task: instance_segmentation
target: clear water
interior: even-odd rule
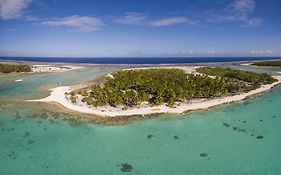
[[[55,87],[59,85],[69,85],[81,83],[87,81],[93,80],[109,72],[118,69],[114,67],[103,68],[95,67],[89,67],[73,71],[59,73],[45,74],[22,75],[16,76],[12,76],[0,75],[0,100],[23,100],[40,98],[44,97],[48,95],[48,89]],[[23,79],[23,82],[14,82],[18,79]]]
[[[42,175],[49,174],[74,175],[78,174],[89,175],[134,174],[138,175],[149,174],[158,175],[185,174],[204,175],[208,174],[215,175],[279,175],[281,171],[281,89],[280,85],[268,93],[248,101],[225,106],[205,112],[199,112],[182,116],[165,116],[155,119],[132,122],[126,125],[118,126],[109,126],[87,123],[80,123],[73,125],[60,119],[56,113],[47,111],[39,105],[16,102],[0,102],[0,175],[25,175],[38,174]],[[79,76],[71,72],[60,74],[31,76],[26,78],[31,82],[21,85],[7,85],[8,87],[1,87],[0,96],[1,100],[10,97],[20,99],[30,98],[37,95],[38,91],[44,84],[53,85],[58,81],[68,84],[74,82],[79,82]],[[131,172],[121,172],[121,163],[127,163],[132,166]],[[1,78],[1,84],[12,78],[5,76],[5,81]],[[105,70],[98,70],[95,75],[102,74]],[[88,70],[84,70],[83,75],[89,75]],[[206,157],[199,156],[202,153],[207,153]],[[257,136],[264,136],[258,140]]]

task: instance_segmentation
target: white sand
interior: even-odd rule
[[[245,66],[252,66],[253,63],[243,63],[241,64],[238,65]]]
[[[82,68],[83,67],[68,65],[64,66],[66,65],[32,65],[32,72],[30,73],[40,73],[57,72],[62,72],[74,70]]]
[[[104,107],[96,107],[96,108],[88,106],[86,103],[79,102],[80,100],[75,104],[71,103],[70,100],[66,99],[65,92],[70,92],[73,90],[75,90],[68,86],[62,86],[52,89],[51,95],[43,99],[35,100],[28,100],[34,102],[54,102],[58,103],[67,108],[71,110],[83,113],[93,114],[95,115],[107,117],[127,116],[136,115],[145,115],[161,113],[169,113],[180,114],[188,111],[206,109],[216,106],[230,103],[244,99],[251,96],[256,95],[269,90],[276,85],[281,83],[281,76],[272,76],[278,80],[278,81],[268,85],[264,85],[259,88],[246,93],[241,94],[232,96],[218,98],[212,99],[203,99],[191,102],[192,103],[180,103],[180,105],[174,108],[171,108],[165,105],[155,106],[151,107],[146,105],[137,107],[129,108],[126,110],[124,110],[120,107],[117,108],[108,106]]]

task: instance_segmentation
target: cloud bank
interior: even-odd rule
[[[227,5],[223,10],[213,11],[209,12],[208,15],[209,16],[208,21],[213,22],[224,22],[231,21],[238,22],[242,22],[242,26],[255,27],[260,25],[265,21],[261,18],[257,17],[251,17],[253,13],[254,13],[256,8],[256,4],[254,0],[234,0],[232,4]]]
[[[95,31],[100,30],[102,26],[104,26],[103,22],[99,19],[94,17],[86,16],[73,15],[68,17],[60,18],[54,20],[50,20],[42,22],[42,25],[50,27],[65,27],[75,29],[76,31],[85,32],[91,32]]]
[[[191,25],[195,24],[195,22],[185,17],[179,16],[177,17],[165,18],[153,21],[149,24],[152,26],[159,27],[165,26],[169,26],[181,24],[193,24]]]
[[[0,0],[0,18],[4,20],[15,19],[21,17],[23,13],[23,10],[27,8],[33,0]]]
[[[116,23],[122,24],[133,25],[139,25],[144,23],[146,19],[146,18],[142,13],[128,12],[123,16],[119,17],[113,20]]]
[[[153,19],[148,19],[148,17],[141,13],[132,12],[128,12],[130,13],[127,13],[123,16],[117,18],[113,20],[116,23],[130,25],[141,25],[157,27],[171,26],[175,25],[184,24],[196,24],[195,22],[185,17],[181,16],[172,17],[157,19],[151,20]]]

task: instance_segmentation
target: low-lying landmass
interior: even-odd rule
[[[30,65],[22,64],[2,64],[1,62],[0,67],[0,73],[10,73],[15,72],[19,73],[26,72],[30,72],[32,71],[32,67]]]
[[[31,101],[52,102],[56,102],[71,110],[100,116],[113,117],[123,116],[142,115],[169,113],[183,113],[193,110],[206,109],[215,106],[233,102],[244,99],[248,97],[268,90],[281,82],[281,76],[272,77],[266,74],[252,72],[239,70],[233,70],[228,68],[185,66],[180,67],[150,68],[145,68],[127,69],[109,74],[105,82],[95,85],[86,89],[80,90],[76,87],[63,86],[52,89],[51,95],[47,98]]]
[[[277,67],[281,67],[281,60],[277,60],[275,61],[264,61],[252,63],[252,65],[257,66],[268,66]]]
[[[8,74],[9,73],[43,73],[58,72],[62,72],[79,69],[83,67],[78,66],[66,65],[68,66],[60,65],[55,65],[57,64],[51,65],[37,65],[13,63],[2,62],[4,63],[0,63],[0,73]]]
[[[33,65],[32,68],[32,72],[35,73],[40,73],[57,72],[63,72],[67,71],[74,70],[82,68],[83,67],[78,66],[68,65],[67,66],[61,65]]]

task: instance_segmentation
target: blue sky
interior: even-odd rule
[[[159,56],[263,56],[281,56],[281,0],[203,0],[197,1],[183,0],[60,0],[0,0],[0,56],[45,56],[88,57]]]

